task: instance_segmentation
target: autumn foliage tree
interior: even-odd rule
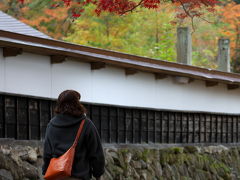
[[[20,4],[18,0],[4,0],[0,1],[0,10],[18,19],[23,22],[56,39],[62,39],[67,33],[71,25],[72,21],[72,19],[68,17],[72,14],[69,11],[70,7],[60,7],[57,9],[49,7],[49,4],[52,2],[49,0],[25,0],[23,5],[21,2]]]
[[[216,0],[128,0],[42,0],[30,0],[18,1],[22,9],[26,8],[30,11],[35,8],[40,9],[44,8],[41,13],[33,18],[21,18],[22,21],[36,27],[40,30],[50,35],[55,38],[66,37],[65,40],[86,45],[108,49],[160,59],[172,61],[175,60],[175,34],[177,22],[182,22],[187,16],[191,19],[197,17],[201,17],[209,11],[212,12],[217,2]],[[201,66],[209,67],[209,57],[201,54],[209,54],[210,50],[206,53],[205,51],[193,55],[198,59],[197,64]],[[165,17],[161,17],[160,12],[164,12],[166,9],[171,9],[171,13],[165,13]],[[168,17],[174,16],[179,20],[174,20]],[[61,29],[66,29],[69,34],[64,33]],[[74,20],[69,26],[69,19]],[[52,28],[60,25],[60,28],[58,28]],[[153,10],[148,12],[147,8]],[[96,15],[102,16],[98,19]],[[204,42],[204,40],[200,43],[198,40],[197,44]],[[199,59],[205,59],[201,62]],[[130,13],[136,11],[138,13]],[[210,43],[207,40],[207,45]],[[210,59],[213,59],[213,54]],[[210,64],[210,67],[215,66]],[[91,7],[89,12],[89,6]],[[129,14],[126,16],[122,15]]]
[[[126,16],[120,16],[107,13],[108,12],[103,12],[100,17],[94,15],[93,6],[88,6],[84,14],[73,22],[70,31],[64,40],[79,44],[90,46],[122,52],[141,56],[145,56],[157,59],[171,61],[175,61],[176,57],[175,42],[176,24],[172,24],[171,21],[174,20],[174,16],[175,12],[173,7],[169,3],[165,3],[159,8],[155,10],[150,10],[142,9],[135,13],[131,13]]]
[[[62,39],[63,35],[64,37],[68,31],[69,27],[70,27],[71,21],[67,20],[68,15],[67,10],[68,12],[68,8],[62,8],[64,7],[60,8],[59,7],[58,11],[46,8],[42,9],[42,11],[43,15],[35,15],[34,17],[30,18],[20,17],[19,19],[23,22],[31,26],[35,27],[40,30],[40,31],[53,37],[56,39]],[[24,7],[23,9],[23,13],[29,11],[29,7]]]
[[[217,2],[216,0],[2,0],[0,3],[1,9],[5,9],[4,11],[16,17],[22,21],[51,36],[57,39],[61,39],[66,36],[71,26],[71,22],[83,15],[87,6],[94,6],[94,14],[99,16],[103,14],[103,12],[117,15],[121,15],[128,14],[140,8],[145,9],[153,9],[157,10],[165,4],[171,4],[177,10],[176,17],[179,19],[184,19],[187,17],[191,17],[192,19],[195,17],[199,17],[203,14],[203,10],[206,11],[213,11],[214,7]]]
[[[51,0],[53,1],[49,1],[49,7],[54,8],[65,7],[69,7],[69,8],[71,12],[71,17],[76,18],[80,17],[84,10],[87,5],[91,4],[95,5],[95,12],[98,16],[99,15],[103,12],[108,12],[120,15],[126,14],[126,13],[134,11],[137,8],[157,9],[162,3],[167,2],[171,2],[175,7],[180,6],[182,12],[178,13],[178,17],[181,18],[189,17],[193,18],[194,17],[198,17],[202,15],[202,11],[201,11],[205,6],[208,11],[213,11],[214,9],[215,4],[219,2],[215,0]],[[22,4],[26,2],[26,0],[17,0]]]
[[[235,1],[235,3],[230,3],[225,6],[221,9],[222,13],[222,20],[226,23],[227,23],[224,29],[222,30],[225,37],[228,37],[231,41],[231,45],[232,53],[231,58],[232,56],[232,63],[233,71],[236,72],[240,72],[240,1]]]

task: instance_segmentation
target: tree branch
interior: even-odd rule
[[[122,11],[121,14],[124,14],[128,12],[131,12],[142,4],[144,0],[141,0],[138,4],[130,9],[126,10],[127,11]]]
[[[184,4],[181,0],[178,1],[180,2],[182,7],[183,7],[184,12],[191,18],[191,22],[193,31],[191,34],[193,34],[195,32],[194,21],[194,16],[191,15],[187,10]]]

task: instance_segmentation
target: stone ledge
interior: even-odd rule
[[[240,145],[234,144],[228,144],[228,146],[216,144],[212,145],[200,144],[197,145],[185,144],[178,145],[174,144],[149,145],[145,144],[137,145],[128,145],[104,144],[104,150],[106,161],[106,171],[103,178],[105,180],[132,180],[139,179],[144,180],[161,179],[165,180],[178,179],[219,180],[236,180],[240,178]],[[39,141],[21,141],[10,139],[0,139],[0,179],[9,180],[41,180],[42,150],[43,142]]]

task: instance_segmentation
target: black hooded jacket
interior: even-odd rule
[[[83,115],[78,118],[68,115],[58,114],[50,121],[48,125],[46,130],[46,134],[44,144],[44,151],[43,156],[44,163],[42,169],[42,174],[45,174],[51,158],[54,157],[58,157],[65,153],[69,149],[73,143],[77,133],[79,126],[83,119],[85,119],[85,123],[78,144],[76,148],[75,156],[72,169],[72,177],[80,178],[84,180],[90,180],[93,174],[94,177],[100,177],[104,173],[104,169],[105,161],[101,141],[96,128],[92,122]]]

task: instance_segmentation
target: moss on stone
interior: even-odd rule
[[[195,153],[199,152],[199,150],[197,146],[185,146],[184,148],[184,152],[187,153]]]
[[[175,147],[171,148],[171,149],[174,154],[180,154],[184,152],[184,148],[182,147]]]
[[[151,154],[149,149],[144,149],[142,153],[141,159],[146,162],[147,162],[147,158],[148,159],[150,154]]]
[[[180,180],[192,180],[192,178],[185,176],[181,176]]]
[[[115,174],[116,175],[122,175],[124,171],[123,170],[123,169],[118,166],[114,166],[112,169],[112,170]]]
[[[175,147],[160,149],[137,148],[105,148],[106,164],[105,168],[106,172],[103,177],[104,180],[133,180],[137,179],[156,180],[236,180],[240,179],[240,147],[229,148],[219,147],[219,146],[208,148],[209,151],[205,151],[199,147],[189,146],[184,148],[180,147]],[[18,158],[19,161],[22,160],[20,156],[16,156],[16,151],[13,151],[15,147],[0,146],[0,156],[1,158],[0,169],[4,169],[10,172],[13,170],[12,176],[16,179],[14,172],[21,172],[15,175],[20,177],[23,172],[17,165],[14,158]],[[39,158],[43,157],[41,153],[38,157]],[[21,154],[25,152],[23,147]],[[10,153],[10,155],[6,155],[6,151]],[[24,179],[28,176],[26,176],[19,179]],[[31,164],[31,166],[35,166],[35,164]],[[0,180],[1,178],[1,172],[0,174]]]

